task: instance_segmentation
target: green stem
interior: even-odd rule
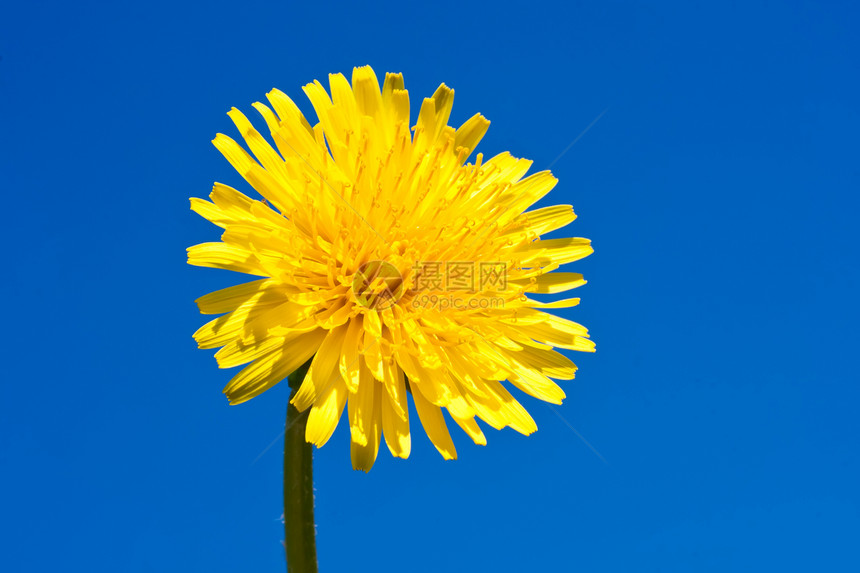
[[[306,442],[305,433],[308,411],[300,413],[292,404],[288,404],[286,423],[284,453],[284,512],[286,557],[288,573],[317,573],[317,561],[315,539],[314,504],[312,461],[312,445]],[[309,361],[289,376],[288,381],[294,395],[304,378],[310,364]]]

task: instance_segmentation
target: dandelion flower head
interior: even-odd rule
[[[591,254],[590,240],[579,238],[540,238],[576,219],[570,204],[531,209],[558,181],[547,171],[527,175],[532,162],[503,152],[488,160],[474,151],[490,123],[478,113],[456,129],[448,125],[455,92],[443,84],[421,103],[414,126],[410,126],[410,100],[401,74],[386,74],[382,87],[371,67],[354,68],[350,82],[341,74],[330,75],[328,91],[318,80],[303,87],[318,120],[312,124],[289,97],[276,89],[267,94],[269,105],[253,104],[268,129],[268,139],[235,107],[229,113],[248,149],[221,133],[212,142],[260,197],[255,199],[217,182],[208,201],[192,197],[191,209],[223,229],[221,240],[188,248],[188,263],[251,274],[258,279],[208,294],[196,300],[202,314],[220,315],[193,334],[200,348],[220,348],[214,356],[222,369],[245,365],[223,389],[232,405],[244,402],[268,390],[311,359],[305,379],[290,400],[301,411],[309,410],[305,438],[320,447],[329,440],[346,409],[353,467],[367,471],[373,466],[382,439],[395,457],[407,458],[411,450],[409,400],[434,447],[447,459],[457,457],[443,411],[477,444],[487,444],[478,420],[495,429],[507,427],[526,435],[537,429],[534,420],[510,392],[511,388],[556,405],[566,396],[555,380],[572,380],[577,366],[556,349],[594,351],[585,327],[551,313],[578,304],[578,297],[542,303],[532,293],[562,293],[585,284],[581,275],[556,269]]]

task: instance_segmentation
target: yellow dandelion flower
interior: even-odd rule
[[[346,407],[354,468],[368,471],[375,461],[382,436],[394,457],[409,457],[411,446],[408,393],[428,437],[446,460],[457,456],[441,409],[478,444],[487,444],[476,417],[497,430],[507,426],[527,435],[536,430],[535,422],[502,382],[544,401],[559,405],[566,394],[552,379],[572,380],[577,367],[555,348],[594,351],[585,327],[545,311],[577,305],[578,297],[547,303],[528,298],[530,293],[560,293],[585,284],[582,275],[556,270],[593,252],[588,239],[540,237],[566,225],[576,218],[569,204],[527,210],[558,182],[548,171],[525,176],[533,162],[503,153],[485,161],[481,153],[467,163],[490,123],[478,113],[456,129],[448,125],[455,92],[443,84],[421,104],[415,126],[410,129],[410,102],[401,74],[386,74],[382,89],[371,67],[354,68],[351,83],[341,74],[329,75],[329,93],[318,80],[303,87],[319,120],[312,125],[290,98],[276,89],[266,95],[271,106],[252,104],[267,125],[274,148],[237,108],[228,112],[252,153],[224,134],[218,134],[212,143],[263,199],[255,200],[230,187],[216,182],[209,201],[192,197],[190,208],[224,230],[221,240],[188,248],[188,263],[256,275],[260,279],[214,292],[196,300],[202,314],[223,314],[193,334],[200,348],[220,348],[214,356],[222,369],[247,364],[223,389],[231,404],[240,404],[266,391],[310,360],[307,375],[290,400],[300,412],[309,409],[305,439],[319,447],[327,443]]]

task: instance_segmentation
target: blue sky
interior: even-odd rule
[[[603,111],[599,121],[551,167],[561,182],[543,204],[572,203],[579,215],[570,232],[593,239],[596,254],[574,265],[590,282],[577,292],[584,302],[564,314],[590,327],[598,353],[573,357],[581,369],[558,410],[524,397],[541,430],[531,437],[490,430],[485,449],[454,432],[460,460],[445,463],[419,433],[409,461],[394,460],[384,450],[370,475],[350,470],[345,424],[316,458],[318,548],[322,571],[646,571],[857,570],[858,505],[857,240],[860,75],[857,7],[848,2],[650,3],[392,3],[381,5],[227,2],[151,3],[38,2],[7,5],[0,23],[0,187],[4,196],[3,368],[0,410],[0,552],[7,571],[282,571],[279,441],[288,391],[285,384],[242,406],[228,407],[220,389],[230,377],[189,336],[203,321],[192,300],[238,277],[185,265],[185,247],[218,238],[218,230],[188,210],[188,196],[207,196],[213,180],[248,189],[209,142],[216,132],[235,133],[225,113],[232,105],[246,111],[276,85],[308,110],[300,86],[361,64],[404,73],[412,98],[427,96],[443,81],[456,90],[452,124],[480,111],[493,122],[480,148],[488,156],[506,150],[546,168]],[[588,439],[606,464],[567,425]]]

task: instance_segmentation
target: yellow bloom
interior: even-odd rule
[[[271,388],[312,357],[311,367],[291,402],[301,411],[310,408],[305,438],[320,448],[331,436],[346,406],[349,415],[353,467],[368,471],[375,461],[382,435],[393,456],[407,458],[411,448],[407,393],[411,393],[419,419],[434,446],[447,460],[457,457],[441,408],[478,444],[487,444],[476,417],[498,430],[506,426],[527,435],[538,428],[502,382],[544,401],[560,404],[565,394],[552,379],[572,380],[577,367],[553,347],[584,351],[595,349],[583,326],[543,311],[577,305],[577,297],[547,304],[528,298],[526,294],[566,292],[585,283],[581,275],[555,269],[592,253],[588,239],[539,239],[576,219],[569,204],[526,211],[558,182],[546,171],[524,177],[533,162],[503,153],[487,161],[478,153],[474,164],[466,162],[490,124],[478,113],[457,129],[447,125],[455,93],[443,84],[421,106],[415,127],[409,130],[410,104],[401,74],[387,74],[381,90],[371,67],[354,68],[351,85],[342,74],[330,75],[330,95],[318,81],[303,87],[320,121],[313,126],[286,94],[274,89],[266,95],[274,111],[262,103],[253,104],[268,126],[274,149],[237,108],[228,112],[253,155],[222,133],[212,142],[264,200],[253,200],[229,186],[216,183],[208,201],[192,197],[190,208],[225,230],[220,241],[188,248],[189,264],[233,270],[263,278],[203,296],[196,301],[202,314],[223,314],[193,334],[200,348],[222,348],[214,355],[222,369],[250,363],[223,389],[232,405],[244,402]]]

